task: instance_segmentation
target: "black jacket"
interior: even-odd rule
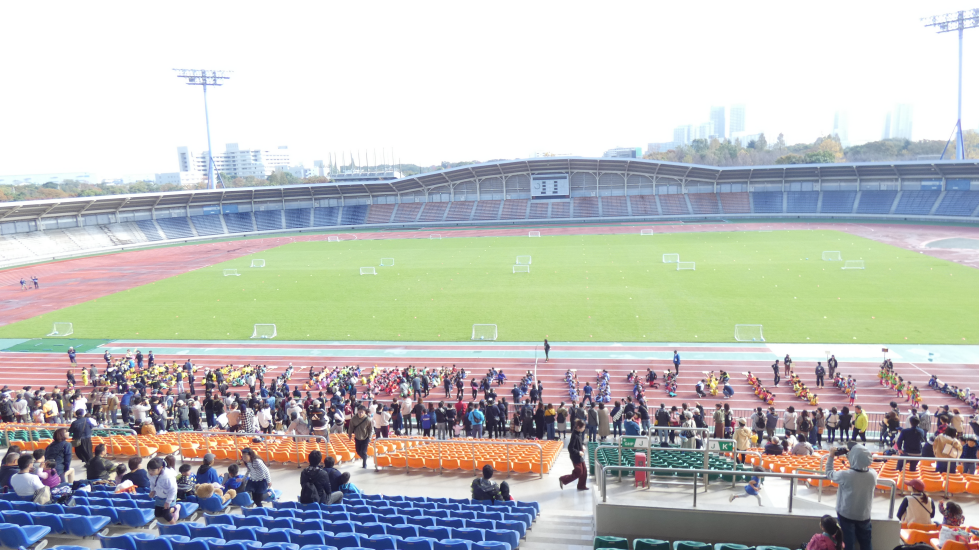
[[[314,467],[310,466],[302,471],[300,477],[300,489],[299,502],[305,504],[316,502],[323,504],[330,504],[330,496],[333,491],[329,474],[322,468],[318,466]]]
[[[573,464],[578,464],[582,462],[583,458],[580,454],[584,447],[584,432],[580,432],[575,430],[572,435],[568,445],[568,449],[571,460]]]

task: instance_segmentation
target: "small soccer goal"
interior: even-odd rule
[[[255,339],[256,338],[270,339],[275,337],[277,333],[275,324],[255,324],[251,338]]]
[[[765,341],[762,330],[764,325],[756,324],[735,324],[735,341],[758,341],[763,342]]]
[[[255,268],[264,268],[265,266],[265,260],[263,259],[252,259],[250,267]]]
[[[530,237],[541,237],[540,231],[530,231],[528,235]]]
[[[360,270],[360,275],[376,275],[376,269],[373,267],[361,267]]]
[[[641,231],[641,235],[650,235],[650,236],[654,235],[654,230],[652,229],[642,229]]]
[[[858,269],[862,270],[866,268],[863,260],[846,260],[844,266],[840,269]]]
[[[432,240],[441,240],[441,235],[439,234],[430,234],[429,239]]]
[[[516,259],[516,265],[531,265],[531,263],[532,257],[528,255],[524,256],[517,256]]]
[[[678,260],[676,270],[695,270],[695,262],[679,262]]]
[[[394,259],[392,258],[382,258],[380,262],[380,266],[385,267],[395,266],[394,265]]]
[[[514,264],[512,273],[530,273],[530,266],[528,265],[515,265]]]
[[[224,269],[223,271],[223,275],[226,276],[240,276],[240,275],[237,271],[237,269]]]
[[[340,242],[340,240],[339,236],[328,236],[328,242]]]
[[[663,254],[662,259],[662,263],[679,263],[679,254]]]
[[[73,333],[73,327],[72,323],[68,322],[55,322],[51,333],[46,336],[51,336],[62,337],[70,335]]]
[[[497,340],[497,324],[474,324],[472,327],[472,335],[471,340]]]
[[[837,251],[822,251],[822,260],[827,261],[842,261],[841,252]]]

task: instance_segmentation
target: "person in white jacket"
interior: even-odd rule
[[[179,519],[180,505],[176,504],[177,490],[176,475],[174,470],[170,468],[164,468],[162,459],[152,458],[147,465],[147,470],[150,480],[150,498],[154,499],[155,505],[155,516],[159,521],[172,525],[176,524]]]
[[[825,475],[832,481],[839,485],[836,507],[838,521],[843,532],[845,549],[855,550],[855,543],[859,544],[861,550],[872,550],[872,527],[870,519],[874,492],[877,482],[877,473],[871,469],[872,455],[865,445],[851,442],[852,446],[846,455],[850,466],[848,470],[834,471],[834,454],[828,457]],[[836,450],[837,454],[847,451],[841,447]]]

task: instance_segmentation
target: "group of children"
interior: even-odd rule
[[[669,397],[676,397],[677,391],[677,375],[674,371],[668,370],[664,372],[664,387]]]
[[[802,380],[800,376],[792,372],[790,376],[793,390],[796,396],[806,401],[813,406],[818,405],[818,396],[808,388],[806,384]]]
[[[760,380],[749,371],[745,375],[749,383],[752,387],[756,396],[767,404],[771,406],[775,404],[775,395],[770,391],[765,388],[765,386],[761,384]]]
[[[351,366],[344,366],[324,367],[317,373],[310,367],[309,379],[304,384],[304,391],[326,391],[330,393],[336,393],[349,394],[356,382],[361,376],[361,370],[359,365]],[[373,389],[378,389],[382,386],[386,389],[384,373],[374,369],[371,374],[369,386]]]
[[[973,394],[969,388],[959,388],[943,382],[934,375],[932,375],[928,383],[929,387],[944,394],[953,396],[969,405],[975,410],[979,410],[979,396]],[[917,387],[914,387],[915,392],[917,392]],[[920,403],[920,395],[919,400]]]
[[[849,405],[853,406],[856,400],[857,388],[857,381],[848,374],[844,380],[841,373],[837,371],[834,375],[833,385],[842,392],[849,397]]]
[[[570,369],[565,372],[565,381],[570,399],[573,404],[579,402],[580,390],[580,384],[577,378],[576,370]]]
[[[896,397],[903,397],[915,407],[921,403],[921,397],[918,388],[909,382],[906,382],[894,369],[893,362],[889,359],[885,359],[880,366],[878,376],[880,384],[897,392]]]

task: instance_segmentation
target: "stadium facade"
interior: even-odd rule
[[[0,203],[0,265],[15,265],[116,249],[179,241],[203,240],[234,235],[375,227],[380,228],[451,225],[542,224],[560,222],[725,219],[752,218],[859,218],[979,223],[979,161],[933,161],[730,167],[716,167],[634,159],[549,157],[492,162],[384,181],[185,191],[6,203]],[[556,198],[536,197],[532,182],[544,175],[566,183],[568,192]]]

